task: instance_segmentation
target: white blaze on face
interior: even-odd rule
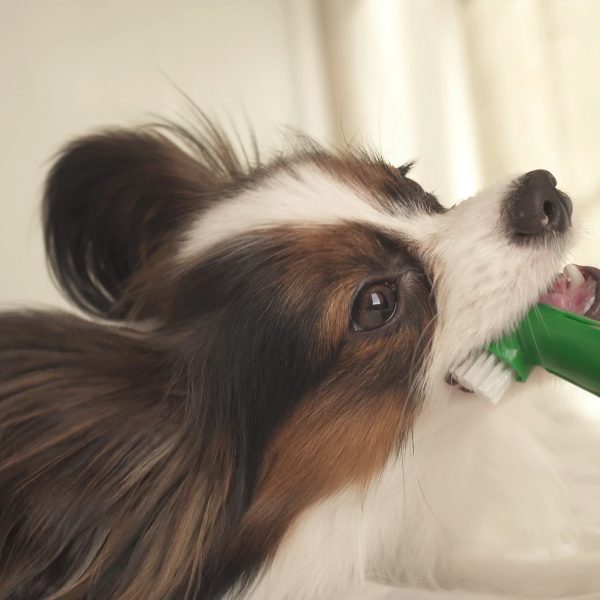
[[[315,166],[309,165],[302,167],[296,167],[294,172],[283,170],[275,173],[255,187],[243,191],[231,198],[222,200],[214,207],[199,216],[186,235],[180,251],[179,262],[183,264],[191,262],[212,247],[251,231],[287,225],[306,225],[331,224],[347,221],[363,222],[386,228],[393,227],[393,217],[371,200],[369,190],[360,190],[339,180]]]

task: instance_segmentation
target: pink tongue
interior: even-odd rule
[[[577,268],[573,266],[569,266],[565,270],[557,279],[550,290],[541,296],[539,301],[563,310],[573,312],[583,316],[589,310],[595,298],[596,288],[596,281],[591,278],[585,278]],[[579,275],[573,271],[573,268],[579,272]]]

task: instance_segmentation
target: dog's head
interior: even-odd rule
[[[304,508],[347,485],[367,485],[401,445],[423,401],[437,402],[443,394],[445,374],[468,354],[513,326],[551,283],[562,262],[570,237],[571,205],[549,172],[533,170],[447,210],[408,176],[409,166],[395,168],[365,153],[332,155],[313,146],[262,166],[239,160],[222,135],[213,127],[209,141],[186,134],[179,140],[157,130],[114,131],[77,141],[66,149],[50,175],[44,203],[45,231],[51,266],[62,289],[79,307],[97,317],[118,320],[145,330],[149,340],[168,340],[165,359],[186,381],[184,394],[179,390],[176,398],[206,448],[220,448],[212,477],[221,477],[226,468],[229,485],[223,496],[237,505],[226,515],[235,522],[212,557],[223,586],[260,567]]]
[[[261,396],[266,383],[257,383],[262,369],[272,379],[280,378],[286,395],[306,399],[307,384],[313,394],[324,385],[346,385],[356,393],[404,390],[402,404],[410,404],[414,392],[423,391],[423,383],[437,381],[431,365],[447,370],[468,353],[508,330],[548,287],[557,274],[570,239],[572,205],[549,172],[540,169],[506,181],[448,210],[408,176],[410,164],[395,168],[369,153],[330,155],[314,145],[264,165],[241,160],[220,130],[212,126],[204,138],[174,128],[188,151],[158,130],[114,131],[77,141],[66,149],[49,178],[44,205],[46,241],[52,270],[64,292],[81,308],[93,315],[159,330],[186,329],[208,340],[209,333],[224,353],[220,360],[231,377],[242,368],[255,383],[243,386]],[[279,400],[275,403],[293,409],[295,403]]]

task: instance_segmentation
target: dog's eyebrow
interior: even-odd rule
[[[390,212],[381,204],[373,201],[373,196],[310,164],[291,172],[287,170],[278,172],[256,189],[243,190],[239,195],[224,200],[197,217],[183,238],[178,258],[180,264],[185,266],[212,247],[226,240],[237,237],[253,230],[289,225],[331,224],[352,221],[365,222],[384,227],[389,226]]]

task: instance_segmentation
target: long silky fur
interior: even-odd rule
[[[219,553],[241,510],[240,498],[236,504],[233,458],[222,434],[198,425],[204,419],[202,399],[190,393],[189,367],[174,348],[182,343],[162,339],[159,345],[149,337],[125,330],[116,331],[64,314],[16,313],[3,315],[0,322],[0,597],[14,599],[92,597],[97,598],[179,598],[201,592],[204,575],[219,561]]]

